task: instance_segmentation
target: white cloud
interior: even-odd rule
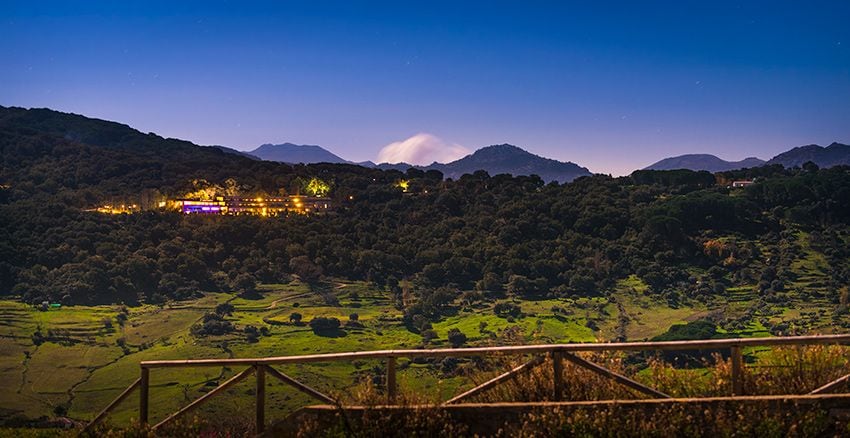
[[[392,143],[387,145],[380,150],[377,160],[378,163],[398,163],[402,162],[410,164],[427,165],[436,161],[442,163],[453,161],[468,155],[470,151],[461,145],[448,143],[429,133],[419,133],[405,140]]]

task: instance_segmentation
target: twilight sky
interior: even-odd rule
[[[523,2],[399,1],[387,2],[105,1],[0,0],[0,106],[46,107],[126,123],[144,132],[249,150],[263,143],[318,144],[352,161],[376,160],[384,145],[383,157],[413,156],[425,161],[493,144],[510,143],[547,157],[576,162],[595,172],[625,174],[667,156],[703,152],[734,160],[754,155],[765,159],[796,145],[850,141],[850,11],[849,1],[593,1]]]

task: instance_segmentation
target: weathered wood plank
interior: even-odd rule
[[[731,375],[732,395],[737,396],[744,395],[744,375],[742,350],[740,346],[733,346],[731,349]]]
[[[139,423],[143,426],[148,423],[148,418],[149,408],[148,410],[149,398],[150,369],[142,367],[140,377],[140,392]]]
[[[563,358],[577,365],[601,375],[612,379],[623,385],[643,393],[659,398],[671,398],[670,396],[643,384],[587,360],[569,353],[563,353]]]
[[[843,385],[847,384],[848,380],[850,380],[850,374],[848,374],[832,381],[808,393],[808,395],[813,395],[827,393]]]
[[[558,351],[551,352],[551,357],[553,364],[553,401],[560,401],[562,398],[564,390],[564,383],[563,374],[564,370],[563,365],[563,353]]]
[[[389,350],[337,353],[261,358],[142,361],[141,368],[181,367],[277,365],[329,361],[349,361],[357,359],[376,359],[392,357],[462,357],[498,354],[541,354],[557,351],[568,353],[581,352],[616,351],[655,351],[717,349],[734,347],[808,345],[850,343],[850,334],[836,335],[802,336],[788,337],[719,339],[694,341],[599,343],[552,344],[492,347],[455,348],[449,349]]]
[[[386,386],[388,403],[393,404],[396,400],[397,385],[396,378],[396,357],[388,357],[386,361]]]
[[[265,421],[265,392],[266,388],[265,375],[266,366],[255,366],[256,382],[256,421],[255,419],[257,435],[264,431]]]
[[[247,377],[255,371],[255,368],[250,367],[231,377],[231,378],[178,411],[172,414],[151,428],[155,430],[191,410],[197,407],[205,402],[215,395],[234,385]]]
[[[525,371],[527,371],[538,365],[543,361],[541,357],[537,357],[489,380],[471,389],[444,402],[443,405],[455,404],[460,401],[471,397],[498,385],[503,382],[514,378],[519,374]]]
[[[334,399],[300,382],[292,378],[269,366],[266,366],[266,370],[269,374],[304,393],[326,403],[338,405],[338,402]]]
[[[141,377],[137,379],[116,398],[88,423],[82,431],[85,432],[89,430],[105,418],[112,409],[128,397],[136,388],[140,386],[141,381]]]
[[[440,406],[426,405],[401,406],[397,405],[373,406],[345,406],[345,420],[357,424],[366,415],[391,420],[395,419],[402,421],[409,416],[411,411],[430,412],[450,418],[453,423],[468,425],[468,435],[490,436],[496,435],[505,423],[520,424],[525,415],[550,409],[562,415],[574,409],[598,410],[621,409],[623,414],[628,415],[628,410],[651,412],[656,409],[664,409],[670,406],[681,406],[699,413],[704,409],[735,409],[739,406],[757,406],[764,409],[779,411],[798,411],[802,408],[811,406],[840,417],[850,405],[850,394],[824,394],[820,395],[790,395],[693,398],[550,402],[467,403]],[[295,436],[302,421],[307,420],[316,428],[337,426],[341,418],[339,408],[335,406],[322,405],[305,407],[285,419],[271,425],[265,436]]]

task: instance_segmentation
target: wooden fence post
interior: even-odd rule
[[[387,398],[389,404],[394,404],[396,400],[396,361],[395,357],[388,357],[386,363],[386,380]]]
[[[735,396],[739,396],[744,395],[743,368],[743,360],[742,351],[740,346],[730,346],[731,354],[731,373],[732,395]]]
[[[264,430],[265,420],[265,392],[266,388],[265,381],[265,365],[255,365],[256,381],[256,430],[257,434],[261,434]]]
[[[141,426],[144,427],[148,422],[149,389],[149,384],[150,372],[149,368],[143,367],[141,368],[140,383],[140,398],[139,421]]]
[[[553,398],[554,401],[561,401],[563,392],[563,360],[562,353],[558,351],[552,351],[551,356],[553,363],[553,389],[554,387]]]

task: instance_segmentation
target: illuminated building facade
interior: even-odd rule
[[[108,214],[129,214],[134,213],[140,211],[139,205],[135,204],[123,204],[117,205],[107,204],[102,206],[87,210],[85,211],[95,211],[99,213]]]
[[[331,210],[332,204],[329,198],[302,196],[294,195],[281,197],[219,197],[214,200],[199,200],[181,199],[175,201],[174,206],[185,214],[216,214],[274,216],[290,213],[303,214],[320,214]]]
[[[226,205],[224,201],[218,200],[213,201],[211,200],[176,200],[178,206],[182,213],[187,214],[222,214],[226,213]]]

